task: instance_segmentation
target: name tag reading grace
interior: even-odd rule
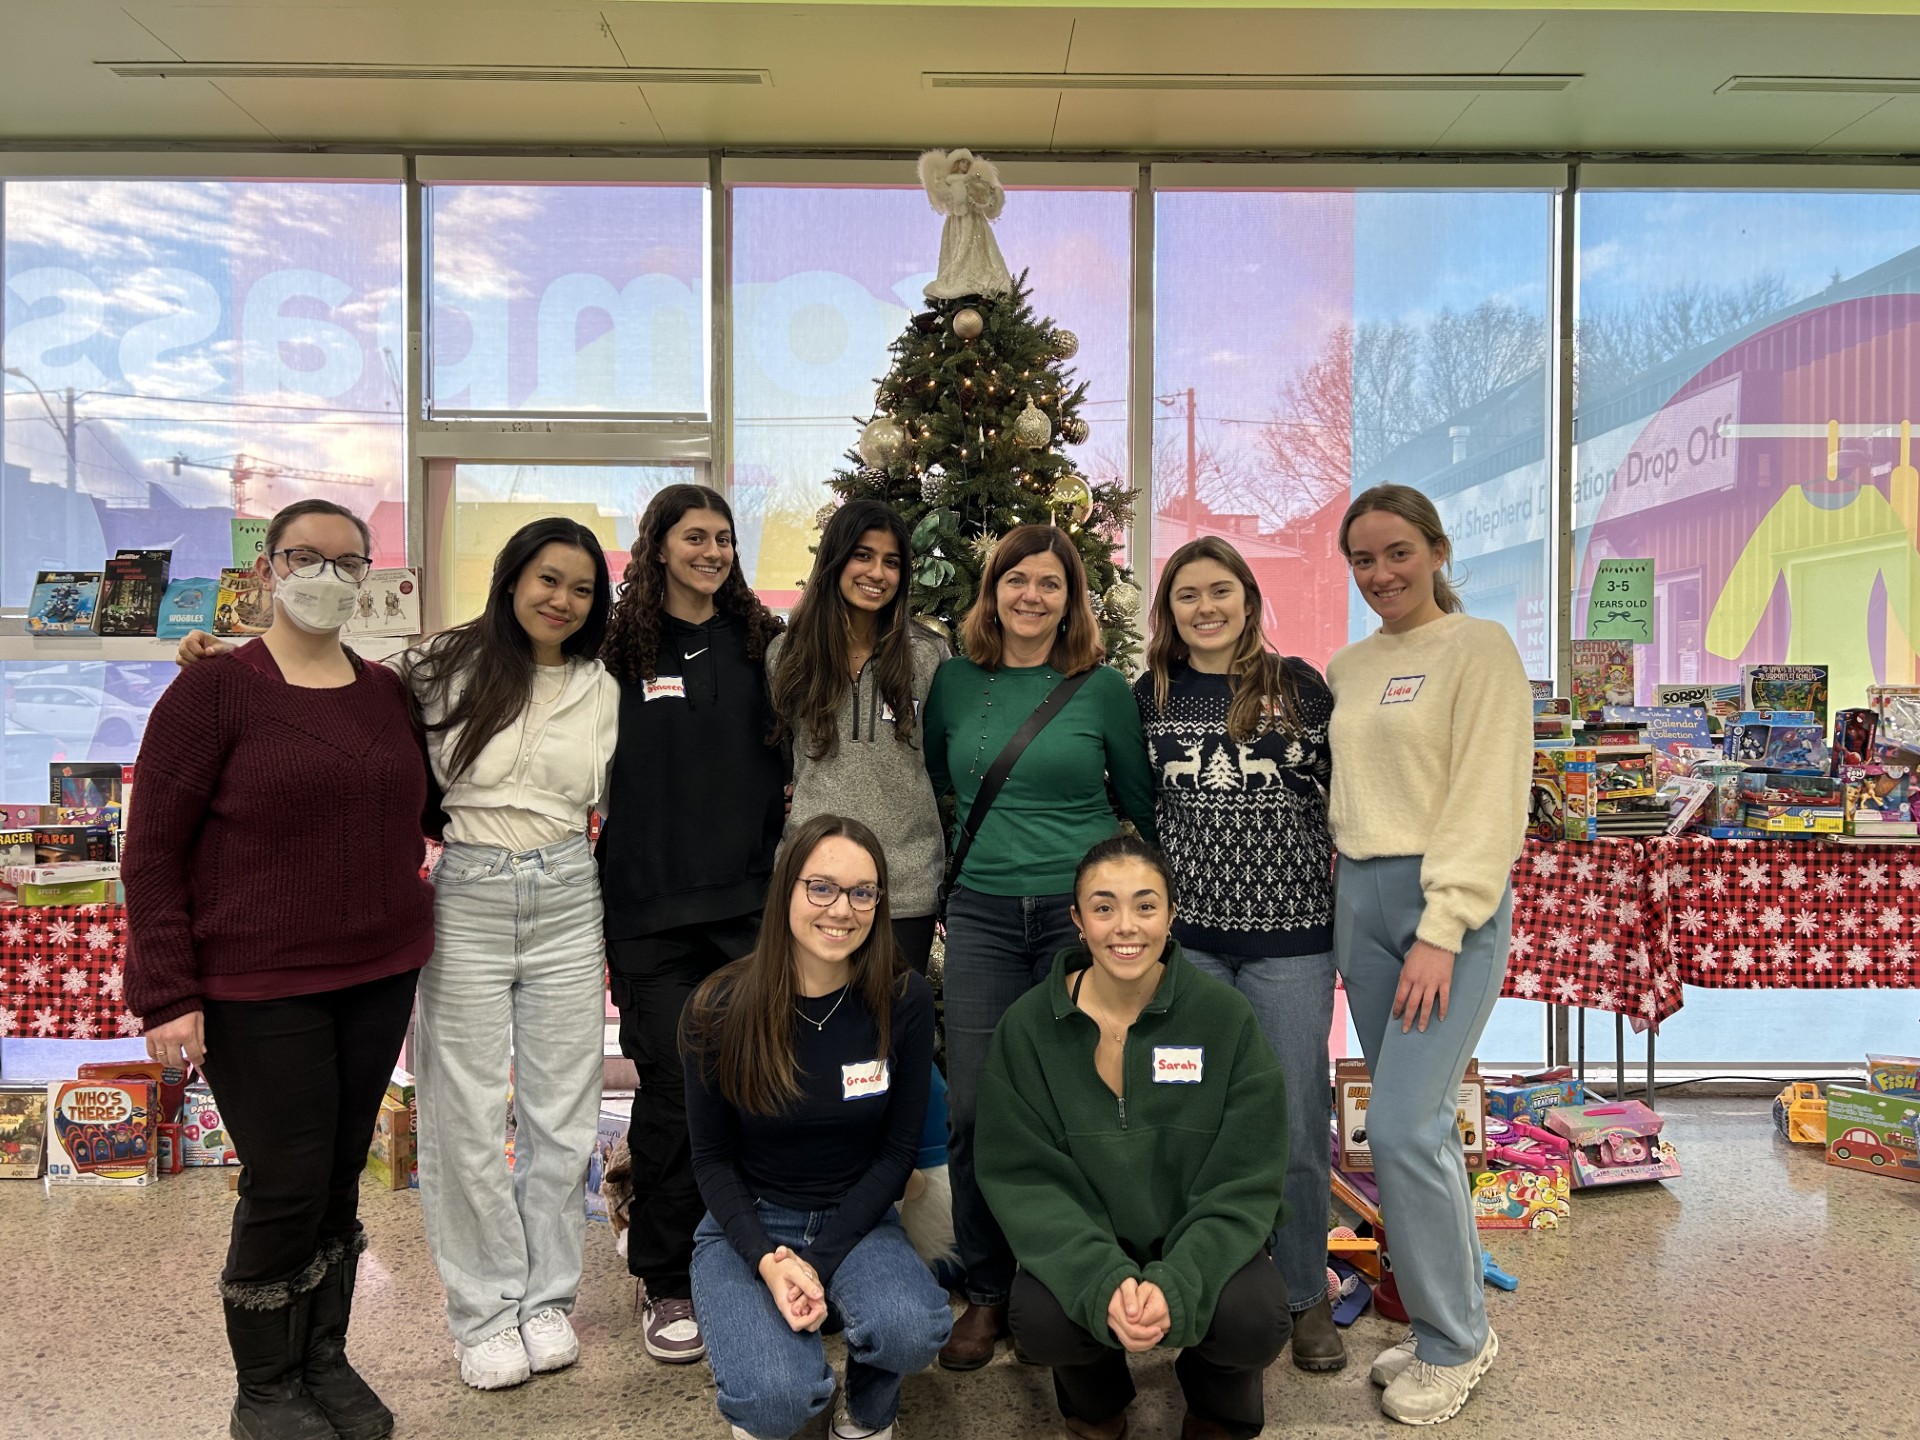
[[[675,676],[660,676],[644,684],[644,700],[648,702],[668,698],[685,699],[685,686],[683,677]]]
[[[1203,1079],[1204,1047],[1156,1046],[1152,1055],[1152,1080],[1158,1084],[1199,1084]]]
[[[1415,676],[1393,677],[1388,681],[1380,701],[1381,705],[1386,705],[1411,702],[1418,694],[1424,682],[1424,674]]]
[[[886,1093],[889,1089],[890,1077],[887,1060],[880,1060],[842,1065],[843,1101],[850,1101]]]

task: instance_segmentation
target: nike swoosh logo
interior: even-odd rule
[[[702,649],[692,652],[687,652],[683,654],[683,660],[689,660],[705,653],[708,647],[703,647]]]

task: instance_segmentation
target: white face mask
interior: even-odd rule
[[[288,619],[300,628],[313,633],[325,633],[339,630],[353,614],[359,592],[357,586],[327,573],[314,577],[276,577],[275,595]]]

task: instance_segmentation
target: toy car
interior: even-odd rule
[[[1847,1131],[1831,1144],[1832,1153],[1841,1160],[1862,1158],[1877,1167],[1900,1163],[1898,1153],[1882,1144],[1875,1133],[1864,1128],[1857,1127]]]

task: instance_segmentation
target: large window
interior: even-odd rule
[[[1335,649],[1374,627],[1337,553],[1338,522],[1351,495],[1372,484],[1398,481],[1433,495],[1455,543],[1460,587],[1471,611],[1507,625],[1533,675],[1549,673],[1548,377],[1552,198],[1548,191],[1168,190],[1156,195],[1154,436],[1152,486],[1154,572],[1188,538],[1217,533],[1238,546],[1261,579],[1269,634],[1280,647],[1322,665]]]
[[[840,466],[873,408],[875,383],[889,367],[888,347],[925,303],[921,288],[934,277],[942,223],[919,188],[824,188],[812,186],[740,185],[731,187],[733,386],[732,487],[751,578],[771,605],[791,604],[810,569],[815,514],[828,497],[824,481]],[[1128,474],[1132,195],[1129,191],[1020,189],[1010,184],[1006,209],[995,230],[1012,272],[1027,271],[1035,313],[1077,333],[1081,346],[1072,368],[1089,389],[1082,410],[1092,433],[1076,458],[1095,483]]]
[[[709,407],[706,287],[707,197],[703,185],[440,184],[428,188],[431,271],[431,398],[434,415],[507,412],[704,416]]]

